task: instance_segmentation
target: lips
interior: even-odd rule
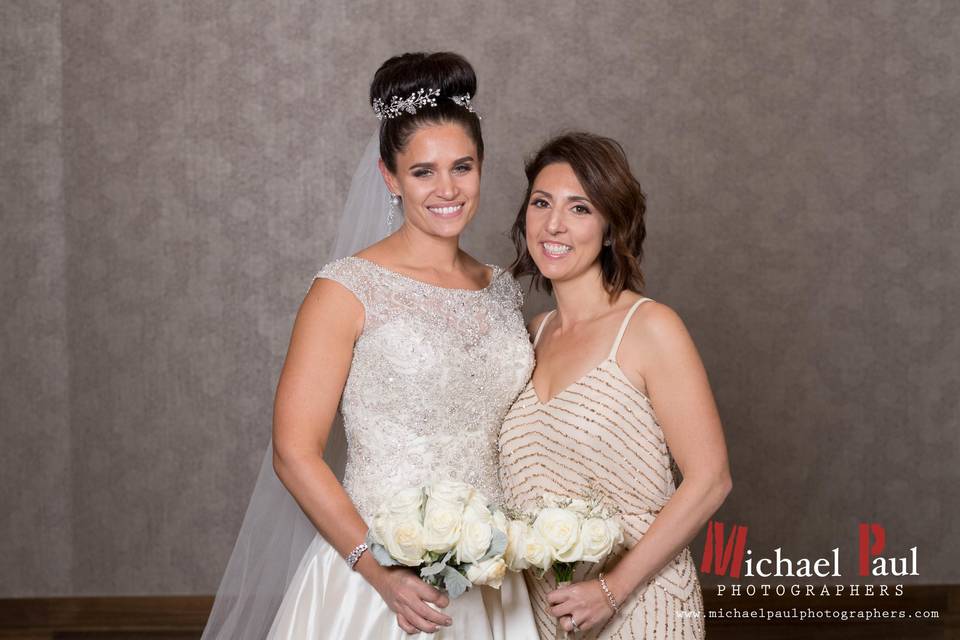
[[[561,258],[573,251],[573,247],[562,243],[552,242],[540,242],[544,255],[551,258]]]
[[[425,207],[433,214],[442,218],[452,218],[458,216],[463,211],[464,205],[463,201],[458,203],[440,205],[433,205]]]

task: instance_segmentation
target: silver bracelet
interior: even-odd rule
[[[360,557],[368,548],[367,543],[361,543],[354,548],[345,560],[349,568],[353,570]]]
[[[609,604],[613,610],[615,615],[619,613],[620,607],[615,598],[610,591],[606,583],[603,572],[600,572],[598,578],[601,588],[607,599]]]

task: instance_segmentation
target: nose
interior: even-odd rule
[[[447,200],[451,200],[454,199],[458,192],[457,186],[453,176],[447,172],[443,172],[438,176],[438,180],[435,191],[437,196]]]
[[[562,211],[557,208],[551,208],[549,212],[545,227],[546,231],[552,235],[559,234],[565,230]]]

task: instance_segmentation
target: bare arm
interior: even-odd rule
[[[672,309],[656,303],[647,303],[637,310],[646,312],[643,317],[632,323],[624,342],[621,358],[626,372],[636,384],[641,378],[656,412],[668,446],[683,475],[682,482],[643,537],[609,575],[608,584],[620,601],[651,579],[689,543],[704,524],[718,509],[732,488],[725,441],[720,420],[702,361],[682,321]]]
[[[323,537],[344,557],[365,539],[367,527],[351,500],[322,457],[352,362],[353,347],[363,328],[364,310],[360,302],[344,287],[330,280],[316,279],[299,310],[276,393],[273,419],[274,465],[279,478]],[[369,553],[363,553],[355,568],[384,598],[390,608],[398,614],[398,622],[405,631],[435,631],[438,624],[449,624],[449,617],[429,608],[424,601],[446,606],[448,599],[407,570],[382,568]]]
[[[632,592],[649,581],[688,544],[707,520],[720,506],[732,487],[722,427],[702,361],[681,319],[667,306],[647,302],[639,308],[626,333],[618,357],[624,371],[637,388],[644,388],[655,409],[669,448],[683,475],[683,480],[642,538],[620,561],[606,577],[607,584],[617,601],[623,603]],[[582,629],[588,629],[608,619],[613,614],[597,580],[555,590],[548,597],[553,615],[560,617],[572,615]],[[570,618],[563,618],[563,625],[572,630]]]

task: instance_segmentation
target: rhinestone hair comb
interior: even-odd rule
[[[388,104],[379,98],[375,99],[372,104],[374,113],[378,120],[395,118],[405,114],[416,114],[418,109],[426,107],[433,107],[437,106],[436,98],[440,95],[440,89],[425,89],[421,88],[411,94],[406,98],[402,99],[398,96],[392,96]],[[451,96],[451,100],[455,103],[480,117],[472,106],[470,93],[458,96]]]

